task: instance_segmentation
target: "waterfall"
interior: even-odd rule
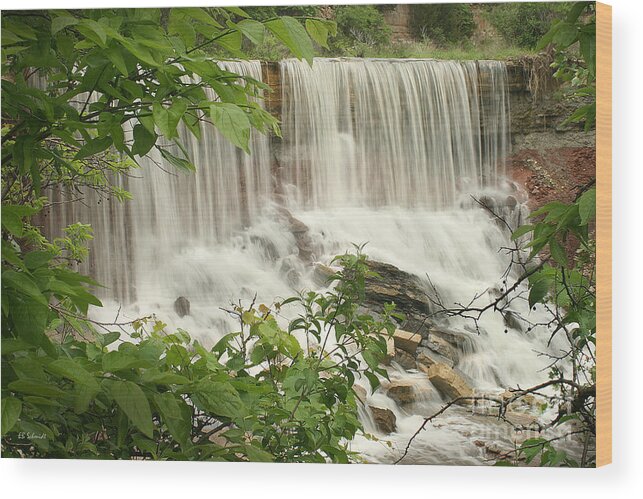
[[[287,60],[280,62],[283,141],[252,133],[250,155],[243,154],[212,128],[203,128],[200,142],[183,129],[179,130],[196,168],[196,173],[180,173],[153,154],[120,183],[134,198],[122,205],[88,192],[83,203],[63,203],[71,193],[54,190],[48,231],[56,235],[65,224],[78,221],[93,225],[95,238],[84,270],[107,287],[101,291],[106,307],[92,312],[100,319],[113,320],[117,309],[121,320],[155,313],[172,327],[181,327],[207,344],[238,327],[220,308],[240,299],[269,303],[303,288],[315,287],[310,266],[299,257],[301,247],[281,214],[285,208],[308,228],[310,260],[328,263],[333,256],[351,249],[351,243],[365,243],[369,258],[389,263],[425,281],[428,276],[446,304],[466,303],[480,291],[497,289],[511,258],[497,250],[508,242],[508,234],[470,198],[484,198],[517,225],[525,218],[519,195],[504,178],[504,161],[509,149],[509,105],[505,64],[493,61],[466,62],[422,60],[316,59],[312,67],[303,61]],[[489,314],[480,321],[480,335],[470,333],[472,346],[456,367],[474,380],[476,389],[501,390],[510,384],[528,386],[543,379],[546,361],[534,352],[545,350],[547,333],[536,328],[529,335],[505,326],[501,314]],[[447,418],[449,429],[428,431],[418,442],[426,462],[480,463],[480,453],[467,435],[486,431],[483,423],[475,422],[461,410]],[[414,412],[408,413],[379,392],[368,397],[370,402],[393,409],[399,422],[393,448],[402,448],[429,409],[444,401],[431,396]],[[374,461],[391,461],[383,445],[360,439],[353,444]],[[262,68],[259,62],[225,62],[226,69],[262,80]],[[391,376],[427,385],[426,376],[392,368]],[[177,296],[188,297],[192,313],[182,318],[172,308]],[[466,321],[453,319],[448,326],[467,335]],[[529,314],[527,303],[517,302],[515,312]],[[368,431],[377,432],[367,414],[363,414]]]
[[[294,199],[299,206],[314,208],[348,205],[373,207],[386,206],[441,209],[452,206],[462,190],[473,192],[483,187],[497,186],[504,171],[503,162],[508,146],[508,96],[506,92],[506,70],[503,63],[495,61],[466,62],[421,60],[320,59],[312,67],[296,59],[281,62],[284,134],[283,160],[285,168],[284,181],[297,187]]]
[[[177,289],[173,280],[180,279],[182,271],[178,268],[176,275],[168,275],[166,271],[181,259],[188,265],[194,248],[204,248],[230,241],[234,234],[255,222],[261,213],[262,208],[271,197],[270,151],[268,137],[253,132],[250,142],[251,156],[242,152],[209,125],[201,124],[202,140],[197,140],[182,124],[179,128],[180,137],[196,169],[196,173],[182,172],[167,163],[156,149],[140,160],[141,167],[132,171],[130,177],[119,177],[116,184],[132,193],[132,200],[122,204],[87,189],[82,203],[62,203],[74,196],[60,188],[53,191],[52,200],[64,206],[53,210],[48,222],[50,233],[55,233],[68,224],[74,222],[90,223],[93,227],[95,242],[91,247],[90,259],[80,270],[93,275],[107,290],[98,294],[127,303],[152,295],[158,297],[189,293],[189,289]],[[225,70],[261,80],[261,64],[257,61],[230,61],[221,64]],[[217,95],[210,89],[206,89],[207,98],[214,100]]]

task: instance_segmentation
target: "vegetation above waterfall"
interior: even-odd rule
[[[248,12],[263,19],[278,15],[307,16],[314,15],[335,21],[337,25],[337,36],[331,38],[327,46],[318,45],[318,55],[328,57],[421,58],[456,59],[503,59],[537,53],[540,38],[547,33],[552,22],[563,19],[573,2],[519,2],[502,4],[414,4],[403,7],[409,10],[407,24],[401,33],[395,34],[391,23],[395,20],[397,6],[393,4],[379,5],[342,5],[286,7],[248,7]],[[288,56],[282,46],[269,33],[264,43],[251,49],[252,56],[264,60],[278,60]]]

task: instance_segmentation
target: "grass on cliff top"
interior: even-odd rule
[[[503,60],[534,54],[538,52],[521,47],[511,46],[495,41],[491,41],[485,44],[475,45],[469,42],[445,47],[438,46],[429,40],[423,41],[397,42],[384,46],[374,46],[366,44],[357,44],[352,47],[328,50],[317,48],[316,57],[354,57],[377,58],[427,58],[451,60]],[[278,61],[282,59],[292,57],[285,47],[271,36],[266,36],[262,44],[254,47],[249,53],[250,58],[268,61]]]
[[[363,57],[391,58],[427,58],[451,60],[504,60],[529,55],[534,55],[538,52],[528,50],[523,47],[488,45],[475,46],[471,45],[458,45],[446,47],[437,47],[431,43],[423,42],[410,42],[405,43],[399,43],[386,47],[365,51]]]

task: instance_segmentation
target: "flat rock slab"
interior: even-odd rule
[[[395,347],[405,351],[413,355],[415,354],[417,349],[420,344],[422,337],[419,333],[414,333],[410,332],[400,329],[396,329],[393,336]]]

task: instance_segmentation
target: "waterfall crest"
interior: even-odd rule
[[[464,61],[343,59],[316,59],[312,67],[294,59],[281,62],[283,102],[283,146],[284,181],[297,187],[293,199],[300,207],[323,208],[351,205],[372,207],[387,206],[441,209],[454,206],[459,193],[497,186],[504,172],[504,160],[509,146],[507,77],[505,64],[497,61]]]

